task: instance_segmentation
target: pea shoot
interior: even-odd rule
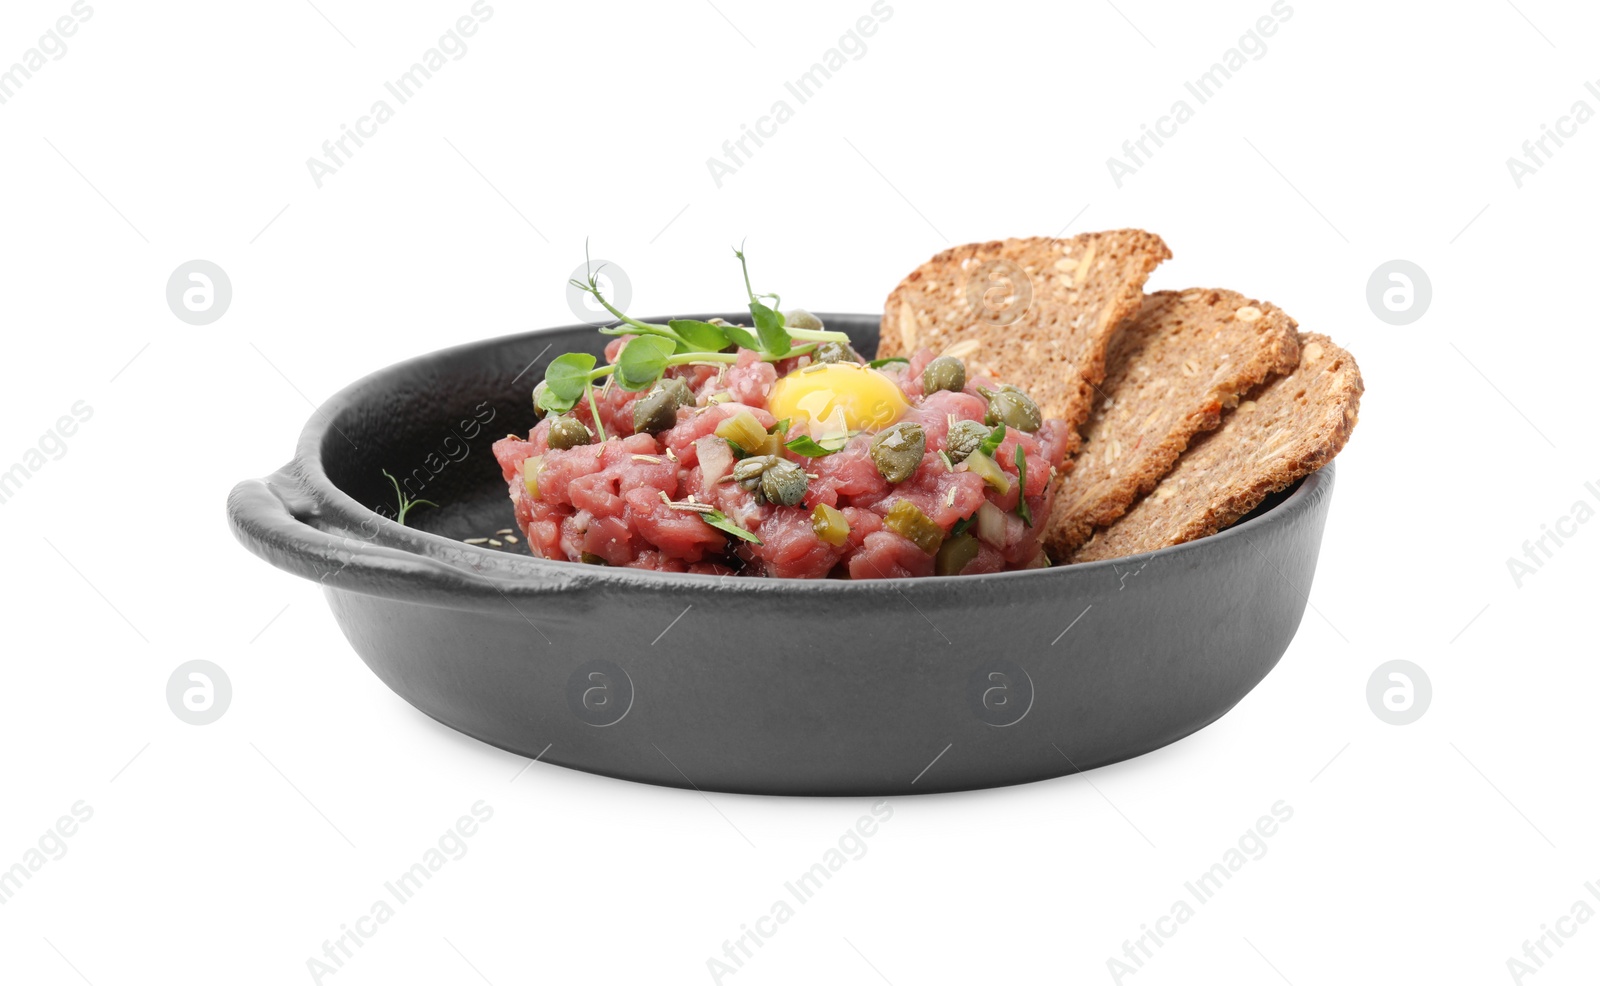
[[[626,315],[605,298],[598,279],[601,268],[591,270],[586,261],[586,280],[572,279],[571,284],[594,298],[621,323],[598,330],[606,336],[634,335],[622,348],[615,363],[600,365],[591,353],[566,353],[548,364],[543,386],[535,391],[536,406],[543,411],[565,415],[581,402],[588,400],[601,441],[607,440],[594,403],[593,384],[607,377],[627,392],[647,391],[660,381],[669,367],[698,363],[737,363],[736,347],[754,350],[768,363],[812,352],[820,343],[848,343],[849,337],[843,332],[787,326],[784,314],[762,300],[769,299],[774,307],[782,303],[777,294],[753,292],[743,249],[733,250],[740,263],[755,333],[743,327],[691,319],[671,319],[666,324],[644,322]]]
[[[617,319],[617,324],[597,330],[607,336],[634,336],[619,350],[615,362],[603,365],[590,353],[565,353],[548,363],[543,381],[533,392],[534,407],[541,413],[568,415],[580,402],[586,402],[600,443],[608,440],[593,390],[599,380],[633,393],[649,391],[661,384],[670,367],[692,364],[736,364],[739,349],[752,349],[767,363],[815,352],[820,345],[849,345],[846,333],[825,330],[815,316],[800,311],[792,312],[794,324],[780,311],[781,297],[774,293],[755,293],[742,246],[733,251],[739,262],[754,331],[719,320],[671,319],[664,324],[646,322],[628,316],[605,297],[599,282],[600,269],[591,266],[586,245],[585,280],[572,279],[571,285],[588,294]],[[786,503],[803,495],[805,473],[785,460],[774,477],[766,478],[769,498]],[[704,522],[734,537],[760,545],[760,539],[717,510],[699,511]],[[790,449],[815,458],[837,451],[804,438],[788,444]],[[787,434],[787,421],[777,431],[777,435]],[[742,451],[732,439],[728,440],[737,453]],[[411,506],[402,499],[402,513]],[[660,424],[668,426],[664,412]],[[587,443],[574,436],[574,444]]]
[[[417,506],[426,506],[438,508],[438,504],[425,499],[413,499],[407,496],[396,478],[385,469],[381,473],[389,479],[394,488],[397,499],[396,521],[405,527],[407,515],[411,509]]]

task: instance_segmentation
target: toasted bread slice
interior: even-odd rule
[[[1363,382],[1354,358],[1323,335],[1301,334],[1299,365],[1290,373],[1268,383],[1226,415],[1220,428],[1205,434],[1180,457],[1176,466],[1150,493],[1071,555],[1071,562],[1101,560],[1135,554],[1199,538],[1221,530],[1253,510],[1266,496],[1323,467],[1343,448],[1357,420]]]
[[[1161,237],[1139,230],[1119,230],[1058,239],[1040,237],[969,244],[943,251],[907,276],[887,297],[877,356],[909,356],[923,347],[969,359],[1029,393],[1046,418],[1064,418],[1074,430],[1067,452],[1077,450],[1077,429],[1089,416],[1096,386],[1104,379],[1106,347],[1117,325],[1139,310],[1144,282],[1157,264],[1171,256]]]
[[[1145,296],[1140,314],[1119,329],[1108,350],[1106,376],[1084,431],[1083,446],[1071,473],[1063,478],[1043,540],[1054,557],[1063,558],[1089,538],[1095,527],[1111,524],[1167,474],[1196,434],[1218,427],[1224,409],[1237,405],[1242,395],[1271,376],[1291,372],[1298,364],[1299,346],[1295,321],[1276,307],[1227,290],[1195,289],[1185,292],[1159,292]]]

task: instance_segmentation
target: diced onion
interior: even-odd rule
[[[720,481],[731,469],[734,461],[733,452],[727,441],[714,435],[709,435],[696,440],[697,456],[702,472],[702,482],[708,487]]]
[[[985,501],[977,512],[974,527],[979,539],[997,548],[1003,547],[1006,539],[1006,527],[1005,514],[991,502]]]

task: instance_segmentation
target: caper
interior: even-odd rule
[[[653,389],[658,390],[666,390],[672,392],[679,407],[693,407],[696,403],[696,398],[685,381],[678,377],[667,377],[658,382]]]
[[[818,317],[806,310],[797,308],[784,313],[784,322],[786,327],[795,329],[810,330],[820,330],[824,328],[824,324]]]
[[[634,433],[646,433],[654,435],[673,427],[677,421],[676,412],[679,407],[693,405],[695,399],[684,381],[679,378],[671,378],[661,382],[646,396],[634,403]]]
[[[972,452],[976,451],[990,433],[990,429],[980,422],[972,420],[960,420],[951,427],[947,437],[946,451],[951,460],[958,463],[965,460]]]
[[[541,404],[540,400],[542,395],[547,389],[545,381],[541,380],[536,386],[532,393],[532,397],[536,422],[543,419],[547,412]]]
[[[878,434],[872,442],[870,449],[871,456],[881,475],[890,483],[900,483],[910,478],[919,466],[926,449],[925,433],[921,425],[913,422],[902,422]]]
[[[965,365],[956,357],[941,356],[931,361],[923,370],[923,384],[925,395],[944,390],[959,392],[965,387],[966,377]]]
[[[804,470],[797,464],[786,459],[777,459],[762,472],[760,479],[760,488],[763,495],[770,502],[785,506],[793,506],[801,502],[806,493],[808,478]]]
[[[659,434],[675,425],[678,406],[675,396],[671,391],[662,389],[654,391],[636,401],[633,410],[633,425],[635,433]]]
[[[740,460],[735,464],[732,474],[734,480],[745,490],[755,490],[759,485],[765,471],[779,461],[775,455],[754,455]]]
[[[860,359],[856,355],[846,344],[838,342],[827,342],[819,346],[813,354],[813,358],[816,363],[859,363]]]
[[[745,490],[758,490],[770,502],[786,506],[797,505],[803,498],[807,488],[808,478],[804,470],[792,461],[768,454],[749,456],[735,464],[732,475],[734,480]]]
[[[553,420],[546,435],[549,448],[563,450],[590,444],[593,439],[588,429],[581,421],[569,416],[560,416]]]
[[[1014,386],[1004,383],[994,392],[979,387],[979,393],[990,402],[985,421],[992,426],[1003,424],[1025,432],[1034,432],[1042,425],[1042,416],[1036,403],[1025,392]]]

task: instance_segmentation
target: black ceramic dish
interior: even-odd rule
[[[241,482],[230,494],[227,513],[237,538],[276,567],[321,582],[337,620],[356,652],[387,685],[425,714],[485,742],[549,763],[639,781],[728,792],[806,795],[885,795],[974,789],[1048,778],[1144,754],[1209,725],[1242,699],[1279,660],[1301,622],[1334,480],[1332,466],[1314,474],[1220,535],[1128,559],[991,575],[863,582],[744,579],[645,572],[535,559],[519,544],[496,549],[461,543],[515,525],[491,443],[508,432],[525,433],[533,422],[529,395],[549,359],[566,351],[601,352],[606,339],[584,324],[475,343],[410,360],[367,377],[328,400],[305,427],[293,462],[266,479]],[[413,511],[405,528],[369,508],[395,502],[383,470],[427,484],[417,494],[442,505]],[[848,331],[860,352],[876,351],[877,316],[823,314],[828,327]]]

